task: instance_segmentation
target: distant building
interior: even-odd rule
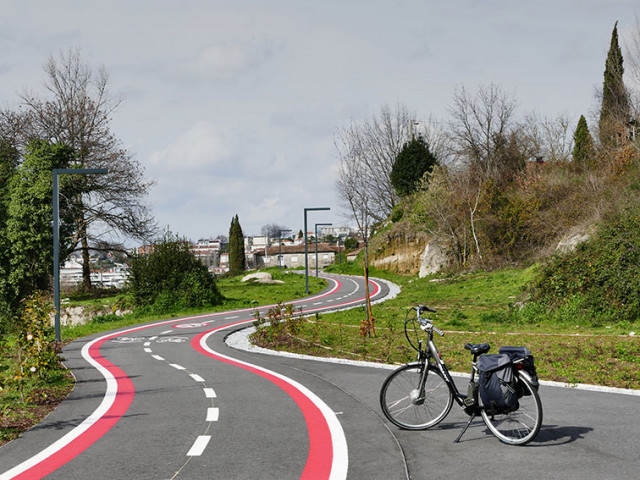
[[[293,268],[305,265],[305,250],[304,245],[281,246],[281,248],[278,246],[268,248],[267,251],[257,251],[255,254],[256,260],[256,268],[275,267],[280,266],[284,268]],[[337,248],[321,242],[318,246],[318,269],[335,263]],[[315,244],[309,244],[308,249],[308,264],[309,268],[315,268],[316,264],[315,248]]]
[[[222,245],[219,239],[200,239],[191,247],[195,257],[199,259],[205,266],[212,267],[220,267],[220,253]]]
[[[357,236],[359,233],[359,229],[357,228],[345,226],[323,226],[318,228],[318,236],[322,238],[326,236],[331,235],[336,238],[340,236]],[[315,233],[311,233],[312,235]]]
[[[129,275],[128,268],[126,264],[115,263],[113,266],[102,269],[92,269],[90,274],[92,285],[107,288],[112,287],[119,288],[123,287]],[[80,259],[71,257],[60,270],[60,283],[63,288],[77,287],[82,284],[83,280],[82,269],[83,265]]]

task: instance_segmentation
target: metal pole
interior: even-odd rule
[[[56,342],[60,342],[61,338],[60,325],[60,306],[59,283],[59,195],[58,174],[57,170],[53,170],[53,225],[54,273],[54,302],[55,318],[54,322],[55,328],[55,338]]]
[[[53,224],[54,272],[54,303],[55,317],[54,321],[55,333],[55,341],[61,342],[60,314],[59,263],[59,190],[58,175],[63,174],[104,174],[108,173],[108,169],[52,169],[53,181]]]
[[[331,210],[329,207],[311,207],[309,208],[304,208],[304,233],[305,255],[305,289],[307,296],[309,293],[308,268],[308,246],[307,223],[307,211]]]

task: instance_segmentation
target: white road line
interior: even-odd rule
[[[143,345],[143,347],[150,347],[151,342],[145,342]]]
[[[239,318],[239,316],[237,315],[235,316],[233,316],[225,317],[226,320],[229,320]]]
[[[206,398],[217,398],[217,396],[213,388],[204,388],[204,391]]]
[[[206,421],[209,422],[213,422],[218,421],[219,415],[219,409],[215,407],[211,407],[207,409],[207,414]]]
[[[203,436],[198,436],[193,445],[187,454],[187,456],[200,456],[206,447],[212,437],[207,435],[201,435]]]
[[[153,341],[157,339],[158,337],[156,336],[154,336],[150,338],[149,341]]]
[[[167,334],[172,333],[175,331],[173,330],[168,330],[160,333],[163,334]]]
[[[313,303],[313,305],[320,305],[324,303],[325,302],[317,302]]]
[[[162,357],[158,355],[152,355],[152,359],[153,358],[160,361],[164,361],[165,359]]]
[[[149,348],[144,348],[144,351],[147,353],[152,353],[152,350]]]
[[[196,374],[190,374],[191,378],[198,382],[205,382],[205,380],[200,376]]]
[[[342,426],[334,411],[314,393],[306,387],[292,379],[283,375],[251,363],[245,362],[235,358],[227,356],[211,349],[207,343],[207,339],[214,334],[224,330],[224,327],[220,330],[212,331],[204,335],[200,340],[200,345],[202,349],[216,356],[230,360],[235,364],[248,366],[266,373],[266,374],[274,376],[287,383],[309,399],[320,411],[326,422],[330,432],[333,455],[333,460],[329,480],[343,480],[347,478],[348,464],[348,447]]]
[[[179,370],[186,370],[186,368],[180,365],[176,364],[168,364],[172,367]]]

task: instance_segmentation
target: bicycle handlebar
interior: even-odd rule
[[[418,312],[418,314],[421,314],[425,312],[436,313],[436,310],[431,308],[424,305],[417,305],[419,306],[415,307]]]
[[[444,336],[444,332],[443,332],[439,329],[433,325],[433,321],[430,319],[424,318],[420,318],[419,322],[420,322],[421,329],[425,331],[430,330],[434,331],[441,336]]]

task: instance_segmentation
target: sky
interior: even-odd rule
[[[309,231],[315,223],[352,224],[336,193],[336,132],[353,122],[362,123],[378,113],[383,105],[404,105],[418,120],[432,118],[446,126],[454,88],[461,85],[470,91],[492,82],[517,98],[519,115],[535,112],[543,116],[569,115],[576,123],[580,115],[591,116],[597,107],[595,92],[602,84],[605,59],[615,21],[623,44],[631,38],[640,10],[638,0],[540,0],[533,2],[506,0],[245,0],[112,0],[105,2],[86,0],[0,0],[0,108],[16,108],[20,91],[42,91],[45,60],[71,48],[80,48],[84,59],[94,67],[105,66],[110,73],[110,94],[123,100],[111,120],[112,131],[145,170],[145,177],[156,180],[147,200],[160,227],[194,240],[228,234],[232,217],[237,214],[245,235],[259,235],[263,225],[274,223],[297,231],[303,228],[304,208],[328,207],[332,210],[308,212]]]

